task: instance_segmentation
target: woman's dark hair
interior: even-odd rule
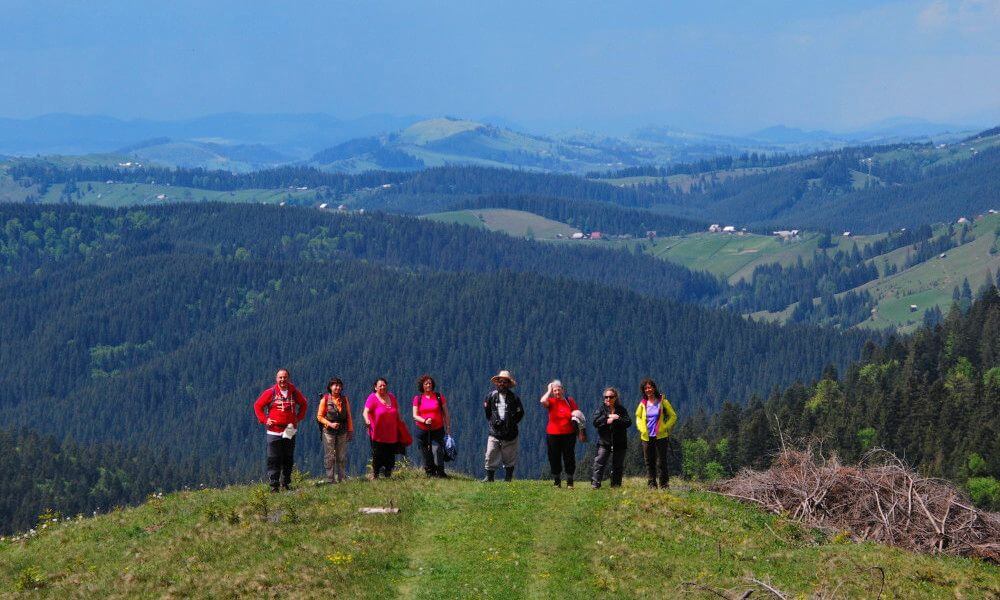
[[[422,393],[424,391],[423,387],[425,382],[429,380],[432,386],[432,391],[436,390],[436,384],[435,380],[429,374],[424,374],[417,378],[417,389],[418,393]]]
[[[373,382],[372,387],[372,389],[373,393],[376,389],[377,385],[379,381],[385,382],[387,387],[388,387],[388,383],[387,379],[383,377],[379,377]]]
[[[660,398],[661,394],[659,393],[658,388],[655,382],[651,378],[647,378],[642,380],[639,387],[640,389],[640,395],[642,399],[646,399],[646,395],[645,388],[648,386],[652,386],[654,394],[653,398]]]
[[[333,385],[337,384],[343,387],[343,383],[341,379],[337,377],[332,377],[327,383],[326,390],[329,394]]]

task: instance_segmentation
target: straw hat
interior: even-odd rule
[[[510,387],[516,387],[517,383],[508,370],[501,370],[499,373],[491,378],[492,383],[496,384],[498,380],[503,379],[507,379],[510,383]]]

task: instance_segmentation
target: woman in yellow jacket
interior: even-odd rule
[[[640,433],[644,459],[648,476],[648,486],[653,489],[657,488],[657,475],[659,475],[659,487],[665,489],[669,487],[668,457],[669,437],[678,417],[669,401],[660,393],[654,381],[648,378],[639,383],[642,396],[635,413],[635,423]]]

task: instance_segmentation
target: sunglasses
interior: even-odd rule
[[[605,394],[604,399],[613,399],[617,397],[618,396],[612,395],[606,395]]]

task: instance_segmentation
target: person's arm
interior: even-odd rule
[[[372,401],[370,396],[369,398],[365,403],[362,415],[364,421],[366,425],[370,430],[371,426],[371,411]]]
[[[317,421],[324,427],[331,427],[332,425],[325,417],[327,409],[327,396],[324,394],[320,399],[318,407],[317,416]]]
[[[353,438],[354,429],[352,412],[350,406],[350,402],[348,396],[342,395],[342,400],[346,413],[346,420],[348,440]]]
[[[518,396],[512,393],[512,396],[514,400],[514,409],[512,417],[515,424],[518,424],[522,419],[524,415],[524,411],[522,402]]]
[[[671,432],[677,420],[677,415],[669,401],[663,395],[661,405],[666,409],[668,417],[664,425],[664,427],[667,432]]]
[[[270,425],[273,421],[265,414],[264,409],[268,404],[273,395],[270,389],[263,392],[254,403],[254,408],[255,414],[261,425]]]
[[[636,408],[635,413],[635,425],[638,430],[642,433],[643,432],[644,418],[644,408],[641,400]]]
[[[548,408],[550,399],[552,392],[552,384],[549,382],[546,392],[541,396],[540,400],[540,404],[544,407]]]
[[[308,402],[302,393],[296,389],[294,392],[294,398],[297,408],[297,412],[295,422],[296,425],[306,418],[308,407]]]
[[[607,425],[607,418],[604,414],[604,409],[603,405],[598,405],[592,414],[591,420],[594,427],[599,429]]]
[[[445,396],[440,396],[440,405],[442,414],[443,422],[446,431],[450,436],[450,416],[449,412],[447,408],[447,402]]]
[[[423,418],[419,414],[419,406],[421,399],[421,395],[416,395],[413,400],[412,414],[414,422],[422,424],[429,425],[428,420]]]
[[[628,428],[631,424],[631,420],[627,411],[622,406],[620,410],[615,412],[618,416],[617,422],[619,422],[623,428]]]
[[[491,404],[490,400],[491,398],[491,394],[488,394],[484,400],[483,406],[484,408],[485,417],[488,423],[492,421],[491,416]]]

